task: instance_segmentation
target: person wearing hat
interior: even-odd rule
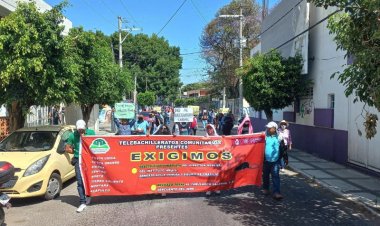
[[[266,131],[264,159],[263,170],[263,192],[265,195],[269,195],[269,178],[271,174],[272,179],[273,189],[273,199],[279,200],[283,198],[280,191],[280,178],[279,174],[280,166],[280,144],[281,138],[277,132],[278,127],[276,123],[272,121],[266,125],[267,131]]]
[[[285,166],[288,165],[288,160],[287,151],[292,149],[292,142],[290,130],[288,129],[289,125],[287,121],[285,120],[283,120],[279,123],[280,127],[278,130],[279,136],[282,137],[282,138],[284,142],[283,153],[283,157],[281,161],[281,170],[284,170]]]
[[[210,124],[207,124],[206,127],[206,135],[204,136],[209,137],[220,136],[217,133],[216,129],[215,129],[214,125]],[[216,190],[215,192],[218,196],[219,194],[220,196],[221,192],[220,190]],[[211,195],[211,191],[207,191],[206,194],[206,196],[210,196]]]
[[[71,133],[68,139],[65,147],[65,151],[74,155],[73,159],[71,160],[71,164],[75,166],[75,170],[77,182],[77,188],[80,200],[80,205],[77,210],[78,213],[83,211],[87,206],[90,202],[90,197],[86,197],[84,188],[83,181],[80,170],[80,166],[79,159],[80,155],[79,151],[80,143],[81,136],[91,135],[95,135],[95,134],[94,130],[88,129],[86,128],[86,124],[84,120],[78,120],[76,123],[76,131],[73,133]]]

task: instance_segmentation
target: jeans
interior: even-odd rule
[[[77,163],[75,165],[75,169],[77,184],[77,188],[80,200],[80,204],[84,204],[86,203],[86,199],[84,187],[83,180],[81,175],[79,161],[77,161]]]
[[[280,159],[275,162],[270,162],[264,161],[263,168],[263,189],[268,190],[269,190],[269,177],[271,174],[273,186],[273,191],[274,195],[276,193],[280,194],[280,175],[279,177],[280,162],[281,160]]]
[[[205,129],[207,124],[207,120],[202,120],[203,126],[204,130]]]

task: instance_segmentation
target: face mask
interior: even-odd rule
[[[284,131],[286,129],[286,125],[281,125],[281,127]]]

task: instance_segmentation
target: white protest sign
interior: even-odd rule
[[[174,122],[192,122],[193,120],[193,109],[191,108],[174,108]]]

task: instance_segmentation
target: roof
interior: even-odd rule
[[[16,130],[19,131],[53,131],[58,132],[64,128],[75,128],[75,126],[73,125],[64,125],[66,126],[58,125],[49,125],[45,126],[42,126],[26,127]]]

